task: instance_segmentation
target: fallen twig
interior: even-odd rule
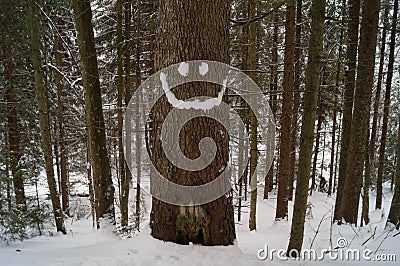
[[[327,213],[328,215],[331,211],[330,210],[326,213],[325,213],[321,219],[315,232],[314,238],[312,240],[310,247],[311,250],[312,248],[312,247],[316,238],[318,233],[319,233],[319,230],[323,221],[327,219]]]
[[[377,227],[375,227],[373,234],[366,240],[362,243],[362,247],[364,245],[371,239],[375,236],[376,230]]]

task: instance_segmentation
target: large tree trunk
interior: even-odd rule
[[[81,58],[81,62],[83,81],[85,92],[86,120],[88,132],[90,155],[93,171],[93,176],[95,195],[95,204],[97,224],[99,228],[98,220],[108,214],[113,221],[114,219],[114,187],[112,182],[110,165],[108,155],[105,132],[104,119],[102,108],[101,90],[100,86],[97,59],[94,40],[94,36],[92,22],[92,14],[89,0],[78,0],[73,2],[75,22],[78,35],[78,42]]]
[[[400,158],[400,115],[399,113],[398,120],[398,130],[397,151],[397,162],[395,178],[395,189],[394,194],[391,205],[387,223],[390,223],[396,226],[397,230],[398,229],[400,228]]]
[[[158,70],[171,64],[194,59],[213,60],[229,64],[229,31],[230,1],[198,0],[189,1],[179,0],[165,0],[160,2],[159,9],[158,49],[155,57]],[[190,242],[208,245],[229,245],[234,243],[235,234],[232,198],[225,195],[213,201],[199,206],[176,206],[161,201],[153,197],[151,216],[151,233],[154,238],[185,244]],[[229,141],[227,136],[214,133],[224,129],[216,121],[202,117],[198,117],[191,120],[182,128],[180,138],[182,152],[191,159],[199,156],[198,144],[201,138],[209,136],[215,140],[219,150],[219,154],[209,166],[202,170],[194,172],[189,172],[178,168],[169,162],[162,149],[160,137],[163,117],[172,109],[165,96],[157,102],[152,111],[151,139],[152,155],[152,162],[164,177],[176,183],[183,185],[197,185],[207,183],[218,176],[218,170],[228,163],[228,146]],[[176,87],[175,94],[177,98],[184,100],[200,94],[214,97],[222,88],[213,84],[191,83]],[[226,100],[226,96],[222,99]]]
[[[374,74],[375,58],[375,53],[377,41],[377,36],[379,12],[379,0],[364,2],[360,36],[360,41],[357,78],[354,106],[353,121],[351,129],[351,133],[344,190],[341,203],[340,218],[342,218],[347,222],[354,224],[357,223],[360,194],[362,183],[363,169],[365,157],[365,148],[367,144],[367,134]]]
[[[279,164],[280,166],[278,176],[278,189],[277,204],[275,220],[280,220],[282,219],[287,220],[288,214],[288,189],[290,169],[291,145],[291,127],[292,125],[291,120],[293,105],[294,66],[294,61],[295,45],[294,41],[295,33],[295,2],[291,0],[288,0],[286,9],[285,38],[284,74],[283,81],[283,96],[281,120],[281,128],[280,151]]]
[[[306,210],[310,171],[310,164],[311,160],[314,134],[314,128],[316,113],[318,95],[318,91],[320,79],[320,68],[323,42],[324,26],[325,10],[326,0],[316,0],[312,2],[311,13],[312,20],[311,31],[309,46],[309,50],[304,99],[304,109],[300,141],[300,148],[299,161],[296,190],[291,230],[290,241],[288,247],[288,256],[297,256],[289,251],[293,250],[300,251],[302,247],[304,232],[305,214]]]
[[[356,66],[358,43],[359,16],[360,12],[360,0],[349,0],[348,4],[349,8],[349,20],[350,18],[348,33],[347,68],[343,108],[342,129],[340,147],[339,171],[337,192],[335,204],[334,217],[334,221],[340,221],[340,211],[344,187],[346,175],[347,160],[348,156],[348,151],[350,140],[353,106],[355,82]]]
[[[397,28],[398,0],[394,0],[394,6],[392,24],[391,35],[390,48],[388,68],[386,85],[384,105],[383,123],[382,128],[381,143],[379,151],[379,157],[378,174],[376,188],[377,191],[375,209],[382,209],[382,189],[384,166],[385,158],[386,140],[388,129],[388,125],[390,106],[391,99],[390,99],[393,74],[394,56],[395,50],[396,34]]]
[[[27,10],[30,27],[30,39],[32,59],[34,69],[35,91],[37,98],[39,113],[40,131],[45,162],[45,166],[47,178],[55,219],[57,231],[67,234],[64,225],[60,201],[54,174],[53,159],[50,129],[50,122],[48,100],[48,93],[45,87],[43,79],[40,45],[38,21],[37,16],[38,12],[34,0],[28,0]]]

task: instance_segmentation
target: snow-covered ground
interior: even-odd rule
[[[289,211],[289,221],[274,222],[276,199],[276,195],[272,192],[268,200],[262,200],[262,188],[259,189],[257,216],[257,232],[248,232],[248,212],[245,207],[241,222],[236,221],[237,240],[235,246],[223,247],[208,247],[196,245],[179,245],[156,240],[151,237],[148,222],[148,208],[141,232],[129,239],[122,239],[113,232],[115,228],[111,225],[104,226],[98,231],[92,229],[92,222],[90,217],[81,220],[69,219],[66,223],[68,235],[61,235],[36,237],[22,242],[15,242],[8,246],[4,243],[0,243],[0,265],[181,265],[296,265],[333,265],[343,263],[349,265],[362,265],[378,263],[386,265],[398,265],[393,259],[400,261],[400,236],[396,230],[385,229],[385,223],[392,196],[389,185],[384,185],[384,210],[371,211],[371,223],[361,228],[344,225],[339,226],[330,224],[333,211],[334,198],[322,193],[316,192],[309,198],[310,206],[308,210],[305,227],[305,234],[303,248],[315,253],[317,257],[311,255],[311,259],[298,260],[279,258],[277,253],[279,249],[286,249],[290,233],[290,226],[292,207],[291,201]],[[88,200],[84,198],[79,200],[75,199],[75,205]],[[353,254],[360,253],[360,259],[353,259]],[[374,198],[371,198],[371,210],[374,205]],[[323,261],[319,259],[322,253],[325,254]],[[257,257],[265,257],[267,253],[269,257],[264,260]],[[362,255],[369,257],[372,261],[367,261]],[[391,261],[376,261],[380,258]],[[273,249],[278,250],[271,254]],[[148,194],[146,199],[148,203]]]

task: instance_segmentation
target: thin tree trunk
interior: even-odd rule
[[[279,164],[280,166],[278,174],[278,189],[277,204],[275,220],[287,220],[288,216],[288,197],[289,195],[288,190],[290,175],[290,157],[295,155],[291,153],[291,130],[292,124],[291,119],[293,108],[293,97],[294,75],[294,61],[295,45],[294,41],[295,33],[295,1],[291,0],[288,0],[286,9],[285,38],[284,72],[283,83],[283,96],[281,120],[281,127],[280,150]]]
[[[250,111],[250,134],[250,181],[251,195],[250,204],[249,227],[250,231],[256,230],[256,218],[257,196],[257,175],[256,171],[258,158],[257,137],[257,132],[258,122],[254,112]],[[249,66],[250,70],[257,70],[257,34],[256,23],[250,23],[249,28],[249,40],[248,44],[249,50]],[[249,17],[255,17],[257,8],[257,0],[249,0]],[[255,71],[251,71],[249,75],[253,81],[257,82],[257,76]]]
[[[393,193],[393,189],[395,184],[395,173],[392,173],[391,181],[391,185],[390,189]],[[397,163],[398,158],[397,154],[396,154],[394,162]]]
[[[60,171],[59,154],[59,141],[57,138],[57,129],[58,129],[56,121],[54,121],[53,130],[54,142],[53,140],[54,156],[56,168],[57,178],[58,190],[61,194],[61,175]]]
[[[398,4],[398,0],[394,0],[394,6],[392,23],[391,36],[390,47],[388,68],[385,94],[384,107],[383,121],[381,139],[381,143],[379,151],[379,157],[378,174],[376,187],[377,191],[375,209],[382,209],[382,190],[383,176],[385,160],[385,153],[387,137],[388,125],[391,98],[391,90],[393,74],[394,58],[396,39],[397,24]]]
[[[34,70],[35,88],[35,92],[37,97],[39,113],[40,130],[45,163],[46,174],[50,193],[57,230],[66,235],[66,232],[63,221],[64,217],[62,212],[54,174],[53,160],[51,140],[49,111],[48,100],[48,94],[44,85],[42,69],[40,46],[39,31],[37,15],[38,13],[34,0],[28,0],[27,9],[28,16],[30,27],[31,53]]]
[[[256,230],[256,215],[257,193],[257,175],[256,170],[258,157],[257,140],[257,129],[258,123],[254,113],[251,111],[251,124],[250,147],[250,182],[249,184],[251,189],[250,206],[249,227],[250,231]]]
[[[58,70],[55,73],[56,82],[57,90],[57,104],[58,108],[57,112],[58,116],[59,138],[59,142],[60,174],[60,188],[62,203],[62,209],[68,216],[69,212],[69,182],[67,172],[67,168],[66,149],[65,142],[64,119],[64,113],[63,94],[64,86],[63,75],[59,72],[63,70],[65,50],[63,46],[62,40],[60,34],[56,32],[55,36],[55,63]],[[64,23],[62,18],[58,16],[57,20],[57,24],[58,32],[61,32],[64,28]]]
[[[294,62],[295,62],[294,81],[293,104],[292,126],[291,133],[291,150],[289,175],[288,194],[288,200],[291,201],[293,200],[293,192],[295,175],[296,163],[296,148],[298,137],[298,121],[300,101],[300,87],[301,67],[302,63],[301,61],[302,51],[301,47],[302,13],[302,0],[297,0],[296,17],[296,32]]]
[[[124,207],[126,211],[126,217],[128,220],[128,214],[129,194],[131,182],[131,172],[127,164],[131,164],[131,147],[132,143],[128,140],[125,145],[126,145],[126,152],[125,171],[124,176],[121,176],[121,180],[123,180],[122,191],[123,195],[122,200]],[[132,41],[127,41],[124,49],[125,53],[125,106],[128,106],[129,102],[131,99],[131,86],[132,88],[131,79],[131,53]],[[130,40],[131,38],[131,28],[132,8],[133,2],[130,0],[125,0],[124,4],[125,34],[125,39]],[[126,132],[126,139],[131,140],[132,138],[132,133],[129,129]],[[131,128],[131,120],[126,118],[126,128]]]
[[[391,223],[392,224],[398,229],[400,228],[400,161],[398,158],[396,166],[395,183],[395,189],[394,194],[391,205],[388,217],[387,224]],[[400,153],[400,113],[398,116],[398,130],[397,151],[397,156],[399,159]]]
[[[375,53],[377,41],[377,36],[379,12],[379,0],[372,0],[367,3],[364,1],[363,11],[360,34],[360,41],[357,78],[354,106],[353,121],[351,129],[349,150],[345,182],[341,204],[340,216],[339,217],[352,224],[357,224],[361,188],[365,156],[365,151],[367,143],[366,139],[369,119],[371,98],[373,83],[375,60]]]
[[[369,146],[367,145],[365,152],[365,164],[364,162],[365,169],[364,180],[363,184],[362,197],[362,213],[360,223],[360,227],[364,226],[363,225],[364,220],[366,225],[369,223],[369,190],[371,181],[369,177],[368,179],[366,173],[368,165],[370,165],[369,156]],[[367,135],[367,143],[369,143],[369,128],[368,126]]]
[[[247,183],[249,172],[249,164],[247,164],[245,170],[244,178],[242,182],[243,182],[244,186],[244,199],[245,203],[247,201],[248,187],[248,181]],[[249,147],[249,138],[246,138],[245,141],[245,147]],[[249,158],[246,156],[249,156],[249,153],[246,149],[245,154],[245,158]],[[246,129],[248,133],[249,131],[249,125],[247,122]]]
[[[379,105],[381,96],[384,62],[386,46],[386,37],[387,33],[388,21],[389,6],[386,6],[383,17],[383,22],[384,26],[382,30],[381,46],[380,53],[380,59],[377,84],[375,98],[374,102],[373,119],[371,131],[371,135],[368,150],[368,157],[366,163],[364,178],[364,183],[363,194],[364,194],[362,215],[362,219],[367,225],[369,222],[369,192],[371,181],[372,169],[374,169],[375,155],[375,148],[377,136],[377,127],[378,121]]]
[[[238,205],[238,220],[240,223],[241,219],[242,197],[243,181],[245,173],[244,170],[244,152],[245,152],[243,148],[244,146],[244,128],[239,128],[239,138],[238,143],[239,141],[238,154],[238,179],[239,189],[238,196],[239,194]],[[241,106],[244,106],[244,103],[242,99],[240,99]],[[264,193],[266,192],[268,196],[268,191],[265,187],[264,189]]]
[[[75,22],[78,35],[77,36],[80,54],[83,80],[85,91],[86,121],[88,129],[89,146],[92,166],[93,170],[94,190],[96,197],[95,205],[96,209],[97,227],[100,228],[99,219],[108,215],[113,221],[115,216],[114,209],[114,187],[112,182],[110,164],[107,150],[103,112],[97,60],[94,40],[94,36],[92,22],[92,14],[89,0],[73,1]]]
[[[6,103],[6,107],[8,148],[8,164],[11,171],[16,203],[18,207],[25,208],[26,202],[24,187],[24,182],[21,169],[20,171],[19,162],[21,157],[20,142],[20,134],[18,122],[18,113],[15,92],[13,86],[13,74],[14,64],[12,59],[11,48],[6,46],[4,53],[5,57],[4,63],[4,87],[5,91],[4,96],[4,100]]]
[[[338,89],[340,85],[341,69],[342,64],[343,42],[343,30],[342,28],[340,32],[339,43],[338,60],[335,80],[334,99],[333,115],[332,138],[331,148],[330,165],[330,170],[328,190],[328,196],[331,196],[333,188],[334,179],[335,165],[335,157],[336,135],[337,124],[338,94]]]
[[[250,44],[249,46],[250,23],[246,23],[243,27],[242,32],[242,48],[241,53],[242,60],[241,64],[242,69],[247,70],[251,70],[250,62]],[[249,132],[250,128],[250,123],[251,117],[249,120],[250,112],[249,107],[247,103],[241,100],[243,107],[243,114],[247,132]],[[248,181],[247,183],[248,177],[248,165],[246,165],[245,171],[242,177],[242,190],[244,184],[244,201],[247,201],[248,189]],[[245,6],[245,12],[246,16],[250,17],[250,2],[248,1]],[[245,147],[247,147],[248,139],[246,139],[246,143]]]
[[[320,183],[319,185],[320,189],[318,190],[321,190],[321,183],[323,177],[324,169],[325,154],[326,138],[326,133],[325,131],[321,134],[323,134],[323,138],[322,153],[322,159],[320,167],[321,168],[321,172],[319,178],[320,176]]]
[[[95,203],[95,196],[93,187],[92,170],[90,159],[90,151],[89,146],[89,142],[87,139],[86,145],[87,143],[87,147],[86,160],[87,158],[86,165],[87,177],[88,181],[89,193],[89,199],[91,208],[92,224],[93,228],[95,228],[97,219],[96,220]]]
[[[310,165],[312,154],[312,150],[314,134],[314,128],[316,112],[318,96],[318,89],[320,81],[321,62],[324,28],[325,8],[326,0],[316,0],[312,2],[311,13],[312,20],[309,47],[308,64],[307,68],[304,101],[304,108],[300,141],[300,148],[299,161],[296,190],[290,238],[287,256],[296,257],[296,252],[290,252],[295,249],[298,255],[301,249],[303,241],[304,231],[305,215],[307,203],[308,188],[309,186],[308,182],[310,173]]]
[[[249,62],[249,29],[249,23],[247,23],[243,26],[242,33],[242,42],[241,53],[242,60],[241,65],[242,69],[246,70],[250,69]],[[243,114],[246,127],[246,131],[249,132],[249,123],[250,125],[249,118],[249,107],[247,103],[243,101]],[[248,166],[247,164],[245,170],[246,172],[242,180],[244,187],[244,201],[247,201],[248,189],[247,179],[248,177]],[[249,17],[250,9],[250,2],[247,2],[245,8],[247,9],[243,12]],[[248,143],[248,139],[246,139],[246,146]]]
[[[317,108],[318,110],[318,119],[316,133],[315,149],[314,153],[312,169],[311,178],[312,180],[310,192],[310,197],[316,188],[316,184],[317,166],[317,162],[319,153],[320,139],[320,133],[322,125],[323,116],[322,115],[322,99],[320,95],[319,98],[319,103]]]
[[[135,147],[136,155],[136,166],[137,186],[135,207],[136,229],[139,230],[140,228],[141,206],[141,174],[141,153],[142,143],[141,132],[139,131],[140,125],[140,108],[141,92],[139,91],[134,95],[136,96],[135,101],[136,101],[135,108],[135,112],[136,120],[135,118],[136,138],[136,149]],[[135,81],[136,85],[136,89],[140,86],[141,82],[140,52],[140,26],[141,28],[140,14],[141,10],[140,5],[140,0],[137,0],[137,9],[135,22],[136,30],[136,59],[135,72],[136,79]]]
[[[360,5],[360,0],[349,0],[348,4],[349,8],[349,19],[350,19],[348,31],[347,69],[346,74],[345,88],[343,108],[342,129],[340,148],[339,171],[337,192],[335,204],[334,216],[334,220],[340,222],[340,211],[346,175],[347,162],[351,131],[354,95],[355,82],[356,68],[357,64],[358,34],[359,25]]]
[[[4,134],[5,138],[5,145],[6,153],[5,168],[6,186],[7,207],[7,210],[10,212],[12,209],[11,187],[10,172],[9,166],[10,162],[10,158],[9,149],[10,151],[9,145],[9,141],[8,132]]]
[[[335,193],[337,188],[337,178],[338,170],[337,172],[339,156],[336,156],[335,159],[334,176],[333,182],[333,186],[332,193]],[[338,126],[338,139],[341,139],[341,117],[340,115]],[[336,154],[339,154],[339,145],[336,145]]]
[[[278,24],[279,22],[279,18],[278,14],[275,14],[273,32],[273,45],[271,53],[272,60],[270,70],[271,74],[270,75],[270,92],[271,90],[270,99],[270,104],[272,112],[276,120],[277,109],[277,105],[278,75],[278,34],[279,28]],[[267,175],[268,182],[266,184],[267,192],[264,192],[264,199],[265,195],[272,191],[274,182],[274,170],[277,163],[275,159],[275,154],[271,166]]]
[[[117,114],[118,124],[118,162],[120,182],[121,183],[120,196],[121,227],[123,228],[128,225],[128,198],[126,194],[125,187],[125,181],[126,177],[125,170],[125,162],[123,142],[123,89],[124,82],[123,63],[123,41],[122,22],[123,18],[122,9],[122,0],[118,0],[116,3],[117,15],[117,39],[116,37],[117,45],[117,102],[118,110]],[[128,197],[129,195],[129,189],[128,191]]]

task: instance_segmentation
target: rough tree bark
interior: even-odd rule
[[[140,185],[141,179],[141,161],[142,135],[140,131],[136,129],[136,146],[135,150],[136,154],[136,169],[137,185],[135,207],[135,221],[136,229],[138,230],[140,229],[141,197],[141,189]],[[141,25],[140,14],[141,11],[140,6],[140,0],[137,0],[137,8],[135,20],[136,36],[135,72],[135,84],[136,90],[141,84],[141,78],[140,55],[140,29]],[[135,123],[135,128],[138,129],[140,128],[140,102],[142,96],[140,90],[136,93],[135,115],[136,116]]]
[[[85,91],[86,121],[88,132],[90,155],[92,165],[95,197],[95,203],[97,226],[99,228],[99,219],[108,215],[113,221],[115,216],[114,211],[114,188],[111,177],[111,172],[106,143],[104,120],[102,108],[101,90],[100,86],[97,60],[92,22],[92,12],[89,0],[73,0],[75,22],[76,26],[78,43],[81,59],[81,64],[83,80]]]
[[[229,33],[230,1],[198,0],[189,1],[181,0],[164,0],[159,3],[158,47],[155,57],[156,69],[160,70],[164,67],[183,61],[200,59],[205,60],[214,60],[229,64]],[[153,198],[150,220],[152,236],[158,239],[184,244],[191,242],[206,245],[232,245],[235,238],[234,218],[231,196],[224,196],[213,201],[202,205],[188,207],[172,205]],[[153,129],[150,133],[150,141],[153,163],[163,176],[173,182],[183,185],[197,185],[207,183],[218,176],[218,170],[227,165],[229,157],[228,150],[228,139],[226,134],[222,135],[215,133],[223,129],[216,121],[202,117],[198,117],[191,120],[182,128],[180,138],[182,151],[188,158],[195,158],[199,156],[198,144],[201,138],[208,136],[214,139],[218,147],[219,152],[213,162],[203,170],[192,172],[182,170],[170,163],[163,152],[160,138],[161,128],[165,116],[172,108],[164,95],[156,104],[152,111],[152,124],[149,128]],[[213,84],[191,83],[176,87],[175,94],[177,98],[184,100],[200,94],[215,97],[221,88]],[[222,99],[226,101],[226,96]]]
[[[320,145],[320,133],[322,126],[323,119],[322,106],[322,96],[319,96],[319,99],[317,109],[317,118],[318,116],[317,123],[316,134],[315,147],[313,160],[311,178],[312,179],[310,193],[310,197],[316,188],[316,183],[317,167],[317,163]],[[321,88],[319,88],[319,93],[321,90]]]
[[[116,40],[117,44],[117,103],[118,109],[117,113],[118,125],[118,163],[120,182],[121,182],[120,199],[121,225],[122,227],[126,227],[128,224],[128,205],[129,189],[128,191],[128,195],[126,195],[125,186],[126,173],[125,168],[125,160],[123,142],[123,109],[124,83],[123,60],[123,35],[122,22],[123,18],[122,7],[122,0],[118,0],[116,3],[117,19],[117,36]]]
[[[387,78],[385,92],[384,107],[383,122],[382,126],[381,143],[379,151],[379,157],[378,172],[376,188],[377,191],[375,209],[382,209],[382,188],[385,157],[386,141],[388,129],[388,124],[391,98],[391,90],[393,74],[394,59],[395,59],[394,55],[395,51],[397,24],[398,4],[398,0],[394,0],[394,4],[392,24],[390,45],[389,60],[387,74]]]
[[[360,34],[360,40],[358,66],[354,106],[353,121],[351,129],[350,140],[347,162],[347,168],[339,218],[343,218],[347,222],[353,224],[357,224],[359,202],[362,183],[363,169],[365,157],[365,151],[367,143],[367,134],[374,74],[375,58],[375,53],[377,40],[378,23],[380,0],[364,2]]]
[[[395,188],[394,195],[392,201],[388,218],[387,224],[391,223],[392,224],[398,229],[400,228],[400,159],[398,159],[397,160],[396,172],[395,177]],[[398,130],[397,151],[397,157],[399,158],[400,154],[400,113],[398,116]]]
[[[63,220],[64,219],[62,211],[54,173],[50,128],[50,122],[48,100],[48,93],[45,87],[43,78],[40,45],[39,31],[37,13],[37,7],[34,0],[28,0],[27,11],[30,27],[30,35],[31,53],[34,70],[35,90],[38,104],[39,114],[40,129],[43,152],[44,156],[47,179],[56,225],[57,231],[67,234],[66,233]]]
[[[285,39],[284,71],[283,84],[283,96],[282,103],[281,126],[280,152],[279,163],[280,166],[278,174],[278,187],[277,204],[275,220],[287,220],[288,214],[288,191],[290,168],[290,157],[294,155],[291,154],[291,127],[292,125],[291,120],[293,105],[294,68],[294,61],[295,45],[294,41],[295,35],[295,1],[291,0],[288,0],[286,8]]]
[[[304,100],[304,110],[301,130],[299,162],[294,206],[290,239],[288,247],[288,256],[297,257],[302,247],[304,231],[305,216],[309,183],[310,169],[310,165],[312,154],[314,131],[318,94],[318,89],[320,80],[321,60],[323,42],[324,26],[325,10],[326,0],[316,0],[312,2],[311,13],[312,20],[308,56],[308,63],[307,67]]]
[[[388,21],[389,6],[386,6],[383,17],[383,25],[381,41],[380,59],[377,82],[376,92],[374,101],[373,112],[373,118],[371,130],[371,135],[369,140],[369,144],[365,167],[364,179],[363,192],[363,202],[362,219],[367,225],[369,222],[369,190],[371,183],[372,168],[374,170],[375,158],[375,148],[377,136],[377,128],[378,120],[379,106],[381,95],[382,83],[383,77],[383,73],[386,45],[386,40]]]
[[[375,97],[374,104],[374,111],[372,121],[371,136],[369,140],[369,144],[367,156],[365,164],[364,182],[363,191],[363,202],[362,219],[367,225],[369,222],[369,215],[368,217],[369,209],[369,190],[371,183],[372,168],[374,170],[375,156],[375,148],[378,122],[379,104],[381,96],[382,86],[383,72],[383,68],[385,61],[386,39],[386,35],[388,22],[389,6],[386,6],[383,17],[382,41],[379,59],[378,81],[377,81]]]
[[[244,172],[244,168],[245,152],[243,147],[245,134],[244,133],[244,127],[243,129],[239,129],[239,138],[238,143],[239,141],[238,158],[238,177],[237,175],[239,187],[238,196],[239,196],[238,203],[238,212],[237,216],[239,222],[241,221],[242,203],[242,197],[243,183],[244,177],[246,174],[246,172]],[[240,99],[241,106],[244,106],[244,102]],[[265,193],[266,189],[264,189]],[[267,194],[268,196],[268,191]]]
[[[9,151],[9,147],[8,134],[4,134],[5,140],[6,153],[5,168],[6,186],[7,209],[10,213],[12,209],[11,185],[11,183],[9,173],[10,173],[9,166],[9,157],[10,159]]]
[[[333,188],[334,179],[335,165],[335,153],[336,141],[337,123],[338,101],[339,96],[338,93],[338,89],[340,86],[340,80],[342,68],[342,64],[343,42],[343,29],[341,29],[339,39],[338,58],[335,81],[334,96],[333,118],[332,135],[331,151],[330,162],[330,170],[328,190],[328,196],[331,196]]]
[[[257,189],[257,175],[256,171],[258,158],[257,137],[257,132],[258,122],[254,112],[250,111],[250,126],[251,130],[250,141],[250,174],[251,194],[250,204],[249,227],[250,231],[256,230]],[[254,71],[249,73],[250,78],[257,82],[257,75],[255,71],[257,68],[257,23],[250,23],[249,28],[249,37],[248,41],[249,53],[249,69]],[[255,17],[256,13],[257,5],[257,0],[249,0],[249,17]]]
[[[124,0],[122,6],[124,18],[124,33],[122,36],[122,24],[121,27],[121,39],[124,44],[125,45],[121,45],[121,58],[125,59],[124,70],[120,69],[124,76],[124,80],[121,80],[121,94],[124,94],[123,86],[125,86],[125,106],[128,105],[131,98],[131,58],[131,48],[132,46],[131,41],[124,42],[124,40],[130,40],[131,36],[131,30],[132,6],[133,4],[131,0]],[[128,223],[128,216],[129,194],[130,187],[131,181],[131,173],[127,163],[131,163],[131,142],[126,142],[126,161],[120,161],[120,164],[123,169],[123,173],[121,170],[121,214],[122,218],[121,221],[121,225],[126,226]],[[126,133],[126,139],[132,139],[132,132],[128,130]],[[126,118],[127,128],[131,128],[131,120]],[[121,67],[122,69],[122,59],[121,60]],[[121,100],[121,107],[122,105],[122,98]],[[123,153],[123,149],[121,152]],[[122,163],[124,164],[122,167]]]
[[[67,168],[66,147],[65,142],[64,119],[64,109],[63,96],[64,84],[63,77],[61,72],[63,68],[64,62],[65,51],[62,40],[60,34],[64,28],[64,22],[61,16],[56,18],[56,24],[58,31],[54,36],[55,40],[55,62],[57,69],[55,72],[55,78],[57,90],[57,113],[58,117],[59,137],[59,142],[60,174],[60,190],[62,202],[62,209],[68,216],[69,212],[69,184],[67,172]]]
[[[356,69],[357,61],[358,37],[360,6],[360,0],[349,0],[348,4],[349,8],[349,12],[348,35],[347,65],[345,87],[343,108],[342,129],[340,145],[340,149],[339,170],[337,191],[334,214],[334,220],[340,222],[340,211],[344,187],[346,175],[346,170],[351,129],[353,108],[355,81]]]
[[[273,32],[273,39],[271,52],[270,81],[270,100],[269,100],[272,112],[276,120],[277,109],[278,77],[278,43],[279,19],[279,15],[275,12]],[[267,175],[265,185],[264,195],[264,199],[268,199],[268,192],[272,192],[274,180],[274,169],[277,164],[274,156],[272,163]]]
[[[20,144],[20,135],[18,121],[18,112],[15,92],[13,86],[13,74],[14,64],[12,59],[11,48],[9,46],[4,48],[4,54],[5,58],[4,63],[4,100],[6,103],[7,131],[8,143],[8,160],[9,170],[11,170],[15,196],[17,206],[24,208],[26,201],[24,189],[24,182],[23,177],[18,165],[21,157]]]
[[[289,175],[288,194],[288,200],[291,201],[293,200],[293,193],[295,176],[296,162],[296,148],[298,137],[298,124],[300,101],[300,84],[302,60],[301,61],[302,53],[301,43],[302,27],[302,0],[297,0],[296,15],[296,28],[295,49],[294,60],[295,64],[294,79],[293,105],[292,123],[291,136],[291,150]]]

